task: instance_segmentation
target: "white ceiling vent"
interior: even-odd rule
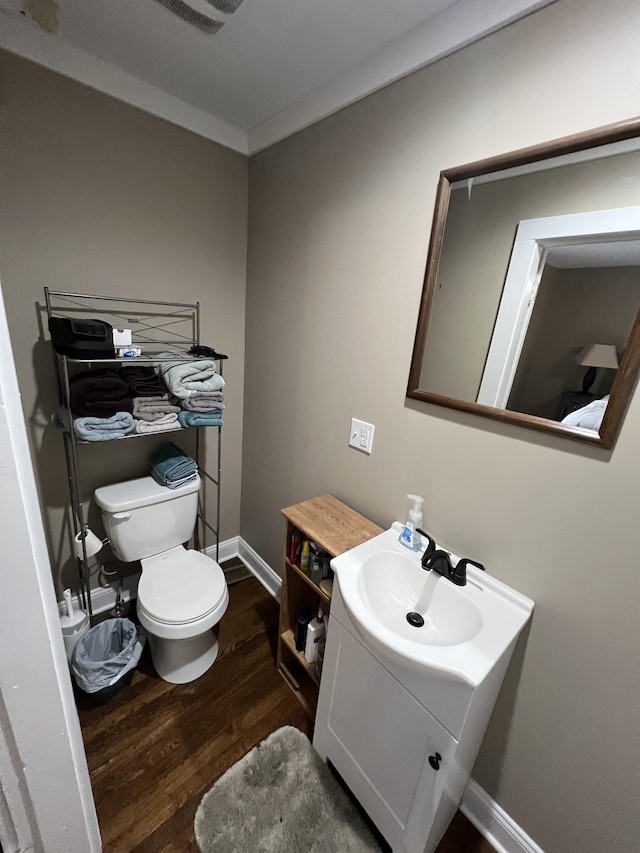
[[[183,0],[157,0],[160,4],[164,6],[186,22],[191,24],[206,34],[212,35],[216,33],[224,26],[224,22],[214,19],[195,9]]]
[[[224,20],[211,17],[183,0],[156,0],[183,20],[209,35],[216,34],[225,24]],[[233,15],[244,0],[205,0],[206,3],[224,15]]]
[[[211,5],[220,12],[226,14],[230,15],[234,14],[244,0],[205,0]]]

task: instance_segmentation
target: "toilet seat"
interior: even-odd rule
[[[166,552],[142,560],[142,573],[138,587],[138,606],[155,622],[167,625],[183,625],[201,620],[218,607],[228,592],[224,572],[214,560],[197,551],[178,546]]]

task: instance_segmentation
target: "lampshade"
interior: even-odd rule
[[[577,363],[589,367],[617,369],[619,367],[615,345],[609,344],[590,344],[580,351],[576,358]]]

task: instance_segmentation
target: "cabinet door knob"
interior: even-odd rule
[[[440,761],[443,759],[440,753],[436,752],[435,755],[429,756],[429,763],[431,767],[435,770],[439,770],[440,766]]]

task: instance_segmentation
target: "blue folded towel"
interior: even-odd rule
[[[154,471],[156,470],[152,468],[150,473],[152,478],[160,485],[172,489],[176,489],[187,483],[195,480],[197,476],[196,473],[177,479],[167,479],[160,476]]]
[[[136,422],[130,412],[121,411],[108,418],[90,417],[78,417],[73,420],[73,427],[76,434],[81,440],[90,441],[107,441],[123,437],[134,430]]]
[[[158,482],[164,485],[168,485],[177,481],[183,481],[187,478],[194,479],[197,471],[197,463],[172,442],[167,442],[151,455],[151,476]]]
[[[183,427],[214,426],[223,426],[222,414],[220,410],[215,411],[208,412],[182,411],[178,413],[178,419]]]

